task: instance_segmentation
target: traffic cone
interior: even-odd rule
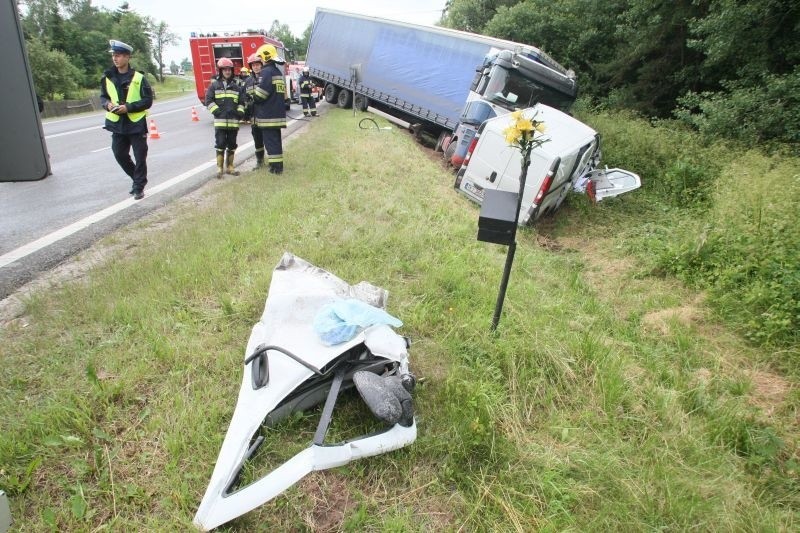
[[[154,119],[151,118],[150,121],[149,134],[149,138],[152,139],[159,139],[160,135],[157,129]]]
[[[197,112],[194,106],[192,106],[191,109],[191,120],[194,121],[199,121],[199,117]]]

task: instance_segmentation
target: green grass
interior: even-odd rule
[[[405,322],[399,332],[412,338],[411,365],[421,382],[415,393],[419,438],[406,449],[311,475],[279,497],[228,525],[223,530],[467,531],[598,530],[796,530],[799,522],[797,379],[772,367],[773,353],[749,344],[717,319],[702,297],[670,277],[650,275],[631,244],[631,222],[664,221],[667,215],[647,203],[649,190],[591,208],[576,198],[549,226],[522,231],[500,326],[494,335],[489,330],[506,248],[476,241],[478,208],[452,191],[452,175],[426,156],[405,132],[359,130],[352,111],[333,110],[286,147],[286,171],[280,179],[259,171],[208,186],[201,201],[179,203],[103,241],[111,247],[106,262],[78,280],[28,297],[23,315],[3,325],[0,335],[3,357],[0,432],[0,487],[9,494],[16,526],[25,531],[187,530],[206,487],[239,390],[244,346],[262,311],[272,269],[287,250],[354,284],[362,279],[390,290],[388,311]],[[262,451],[268,459],[297,445],[313,414],[288,421],[272,432]]]

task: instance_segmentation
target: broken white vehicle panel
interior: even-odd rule
[[[253,329],[245,351],[244,374],[236,406],[208,487],[194,519],[194,524],[202,530],[209,530],[244,514],[274,498],[311,472],[343,465],[355,459],[386,453],[412,443],[418,434],[409,395],[415,381],[408,368],[408,341],[386,325],[369,326],[347,342],[332,346],[322,344],[312,326],[315,314],[324,306],[342,299],[356,298],[380,309],[385,308],[388,291],[364,282],[352,286],[332,274],[286,252],[274,271],[263,315]],[[243,487],[239,486],[243,466],[257,451],[264,438],[258,434],[262,424],[271,425],[291,414],[319,404],[325,401],[313,442],[308,447],[265,476]],[[354,386],[370,409],[386,425],[382,431],[337,444],[326,443],[325,438],[339,391]]]

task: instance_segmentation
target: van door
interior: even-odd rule
[[[508,190],[508,184],[500,186],[504,178],[512,168],[520,169],[520,156],[518,150],[508,145],[500,132],[493,128],[486,128],[485,123],[479,131],[480,137],[474,150],[470,157],[466,170],[460,184],[459,189],[468,196],[477,202],[482,203],[484,189],[500,189],[518,193],[518,188]],[[517,176],[520,170],[516,170]]]

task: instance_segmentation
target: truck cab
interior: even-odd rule
[[[463,112],[450,140],[444,143],[445,158],[457,169],[462,165],[467,151],[480,125],[486,120],[540,103],[565,111],[571,106],[577,95],[574,73],[566,70],[537,49],[527,47],[517,50],[499,50],[485,58],[484,63],[477,68]]]
[[[523,111],[524,115],[544,122],[546,142],[531,152],[531,161],[526,176],[518,224],[522,225],[531,224],[540,218],[557,210],[571,189],[586,191],[596,201],[640,188],[641,181],[638,175],[622,169],[600,170],[600,135],[589,126],[559,110],[543,104],[538,104]],[[508,145],[503,132],[511,122],[507,116],[498,116],[483,122],[470,144],[464,162],[457,175],[454,186],[461,193],[480,204],[488,188],[516,193],[520,192],[521,156],[519,149]]]

